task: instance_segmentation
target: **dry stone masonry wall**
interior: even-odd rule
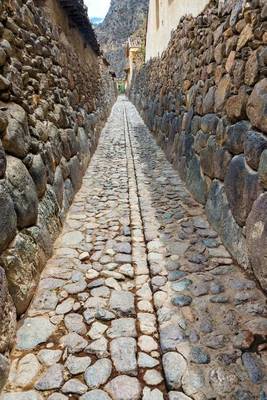
[[[61,229],[63,218],[82,182],[82,178],[97,143],[98,137],[115,99],[115,86],[107,68],[100,57],[92,49],[95,45],[95,38],[92,38],[92,47],[66,14],[58,1],[0,0],[0,354],[0,389],[5,379],[8,352],[14,338],[16,319],[16,315],[24,313],[31,300],[43,267],[52,250],[52,244]]]
[[[196,18],[188,16],[183,18],[173,35],[168,48],[159,59],[153,59],[140,70],[131,93],[131,97],[159,143],[164,149],[170,161],[174,164],[196,200],[204,205],[210,222],[220,235],[225,245],[239,264],[255,274],[262,288],[267,289],[267,108],[267,4],[265,0],[255,0],[247,2],[240,0],[233,0],[224,2],[211,1],[204,12]]]

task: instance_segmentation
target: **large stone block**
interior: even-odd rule
[[[0,354],[0,391],[4,386],[8,378],[10,368],[10,364],[9,361],[4,355]],[[0,7],[1,9],[1,5]]]
[[[7,182],[7,186],[14,203],[15,211],[16,209],[18,227],[21,228],[27,227],[35,224],[37,220],[38,208],[38,199],[35,186],[33,181],[27,169],[21,160],[11,156],[7,156],[7,167],[6,172]]]
[[[267,211],[267,193],[262,193],[257,199],[254,203],[251,212],[248,217],[246,227],[246,240],[248,251],[249,258],[254,272],[260,284],[264,290],[267,290]]]
[[[0,262],[5,271],[8,283],[9,290],[17,310],[17,314],[21,314],[25,312],[32,298],[39,279],[38,266],[38,247],[34,240],[29,235],[19,232],[7,250],[3,252],[0,258]]]
[[[224,182],[225,186],[225,190],[229,203],[230,208],[235,219],[240,226],[244,226],[246,222],[247,217],[252,207],[253,202],[255,201],[260,192],[260,189],[258,179],[258,174],[249,169],[246,163],[244,155],[240,155],[234,157],[230,163]]]
[[[77,192],[80,188],[82,183],[83,173],[82,167],[77,156],[73,156],[75,157],[72,157],[68,164],[69,164],[70,174],[71,181],[75,192]]]
[[[3,352],[12,347],[13,342],[15,338],[16,326],[16,312],[14,304],[8,290],[8,285],[4,269],[0,266],[0,352]],[[1,383],[0,386],[1,389]]]
[[[244,142],[247,136],[248,129],[250,128],[250,124],[246,121],[242,121],[230,126],[226,129],[226,132],[225,136],[221,142],[220,143],[220,138],[217,137],[218,142],[224,146],[229,152],[236,155],[236,154],[240,154],[244,152]]]
[[[249,166],[255,170],[257,170],[259,165],[261,155],[264,150],[267,149],[267,141],[265,137],[261,134],[259,132],[253,131],[249,131],[246,136],[244,143],[244,151],[246,159],[247,162]]]
[[[32,160],[31,165],[30,164],[29,171],[31,176],[35,184],[37,194],[39,199],[43,196],[46,190],[47,178],[47,173],[46,168],[43,162],[42,158],[40,154],[32,156]]]
[[[247,107],[247,114],[253,126],[266,133],[267,133],[267,78],[264,78],[256,84],[248,100]]]
[[[4,178],[6,169],[6,155],[2,145],[1,140],[0,141],[0,179]]]
[[[207,185],[204,177],[201,171],[199,159],[195,156],[193,156],[189,162],[188,165],[187,169],[186,184],[189,190],[192,194],[195,199],[202,204],[206,204],[207,194]]]
[[[20,106],[18,104],[12,103],[5,104],[0,102],[0,106],[2,110],[5,110],[6,115],[8,119],[8,125],[4,135],[2,139],[3,146],[7,153],[19,158],[24,158],[27,154],[29,150],[30,146],[30,136],[28,126],[27,116],[25,110]]]
[[[236,261],[242,266],[247,269],[249,266],[249,262],[246,247],[246,242],[242,232],[242,228],[238,225],[233,216],[230,207],[225,191],[224,186],[220,181],[214,180],[211,185],[205,209],[209,221],[213,227],[219,234],[224,244],[228,250],[233,256]]]
[[[38,211],[38,225],[42,230],[44,226],[47,232],[49,232],[52,242],[55,240],[61,230],[62,224],[59,205],[58,204],[56,195],[52,187],[48,184],[47,189],[45,194],[39,204]]]
[[[11,198],[3,184],[0,184],[0,233],[1,231],[0,238],[0,252],[6,249],[8,245],[13,239],[15,237],[17,226],[17,218],[13,202]]]

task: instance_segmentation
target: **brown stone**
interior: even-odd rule
[[[244,81],[246,85],[251,85],[255,84],[258,74],[259,67],[258,62],[257,52],[255,50],[250,56],[246,64],[245,69],[245,74]]]
[[[225,75],[220,81],[218,85],[218,87],[215,94],[215,111],[217,112],[222,110],[226,100],[230,93],[231,89],[231,81],[229,75]]]
[[[267,78],[264,78],[256,84],[251,95],[248,100],[247,107],[247,114],[253,126],[266,133],[267,133]]]
[[[1,320],[0,329],[0,352],[3,352],[12,346],[13,341],[14,343],[16,328],[16,310],[8,290],[8,286],[4,269],[0,266],[0,322]]]
[[[249,24],[247,24],[242,31],[239,38],[237,45],[237,51],[238,51],[244,47],[247,43],[248,41],[252,40],[254,36],[253,33],[253,29],[251,25]]]
[[[260,284],[264,290],[267,290],[267,215],[266,211],[267,207],[267,193],[262,193],[257,199],[253,205],[252,209],[248,217],[246,227],[246,241],[248,249],[249,256],[253,271],[258,279]]]
[[[10,85],[10,81],[4,77],[5,76],[0,75],[0,91],[4,91],[8,89]]]
[[[232,96],[227,100],[225,108],[226,108],[226,112],[229,119],[234,122],[239,120],[242,119],[246,119],[246,108],[248,97],[245,87],[240,87],[238,95]]]
[[[226,67],[225,67],[227,72],[230,73],[231,73],[234,67],[235,63],[235,59],[236,53],[235,51],[231,51],[229,55],[226,63]]]

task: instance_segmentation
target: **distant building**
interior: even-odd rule
[[[140,38],[134,38],[130,37],[128,41],[126,49],[126,56],[128,61],[127,65],[125,69],[126,75],[126,82],[125,87],[126,91],[130,88],[134,75],[137,69],[143,65],[144,60],[142,54],[142,39]]]
[[[196,16],[202,12],[205,7],[209,2],[209,0],[150,0],[147,31],[146,50],[146,61],[154,57],[160,56],[167,47],[170,39],[172,30],[176,28],[181,18],[187,14],[191,14]]]

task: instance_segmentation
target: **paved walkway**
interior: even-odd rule
[[[264,296],[253,280],[249,279],[233,261],[208,223],[201,207],[190,196],[176,173],[152,138],[133,105],[121,96],[115,106],[111,116],[101,136],[98,148],[84,178],[83,185],[70,210],[61,235],[55,245],[54,255],[45,268],[38,290],[25,319],[21,321],[17,335],[17,344],[12,354],[12,370],[2,400],[62,400],[66,399],[97,400],[179,400],[232,399],[243,400],[264,399],[264,377],[263,336],[266,332],[266,312]]]

